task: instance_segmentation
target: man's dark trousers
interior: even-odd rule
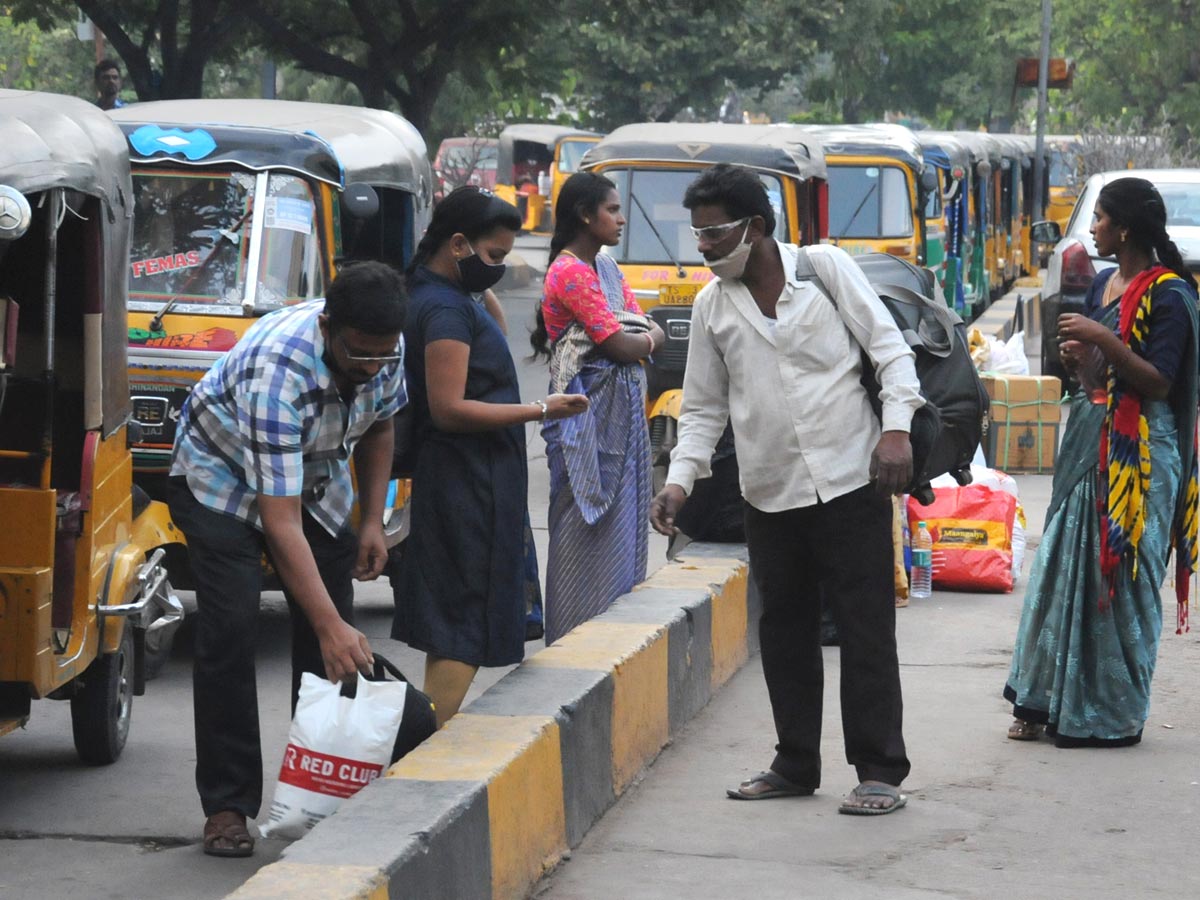
[[[196,781],[205,817],[228,809],[256,818],[261,804],[263,777],[255,670],[255,654],[265,541],[261,532],[236,518],[209,509],[196,500],[183,478],[170,478],[169,501],[172,518],[186,536],[197,602],[193,680],[197,764]],[[348,528],[335,538],[305,512],[303,518],[304,530],[323,582],[343,620],[353,623],[353,568],[357,555],[357,539]],[[304,671],[326,676],[318,640],[304,613],[287,593],[292,629],[292,709]]]
[[[769,514],[747,505],[746,528],[751,574],[761,594],[763,611],[760,626],[761,656],[779,741],[771,769],[796,784],[815,789],[820,785],[823,669],[820,629],[822,595],[833,611],[840,637],[842,715],[847,761],[856,768],[859,781],[874,780],[899,786],[910,770],[902,735],[902,701],[896,648],[891,500],[869,485],[825,503]]]

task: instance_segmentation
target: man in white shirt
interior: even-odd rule
[[[709,475],[709,460],[728,417],[736,438],[752,576],[762,598],[761,653],[779,741],[772,767],[727,792],[736,800],[811,795],[819,785],[823,672],[820,630],[822,596],[832,608],[841,638],[841,701],[847,760],[856,768],[860,783],[843,801],[840,812],[874,816],[902,808],[906,798],[897,789],[910,770],[902,735],[902,703],[895,638],[891,496],[905,489],[913,473],[908,431],[913,412],[922,405],[912,352],[857,264],[840,248],[823,245],[805,250],[833,300],[816,285],[795,276],[797,247],[774,240],[775,215],[759,176],[741,167],[718,165],[706,170],[689,187],[684,198],[700,250],[716,277],[695,299],[678,437],[666,484],[652,504],[651,519],[656,531],[673,534],[675,517],[696,480]],[[882,428],[862,384],[862,348],[867,352],[882,387]]]

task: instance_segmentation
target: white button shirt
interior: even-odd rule
[[[844,250],[827,244],[808,248],[814,269],[837,302],[836,307],[815,285],[795,280],[796,245],[777,243],[787,282],[777,304],[775,324],[770,324],[741,280],[717,278],[704,287],[695,299],[678,434],[667,479],[690,493],[696,480],[711,475],[710,458],[728,417],[733,422],[743,497],[763,512],[778,512],[831,500],[868,484],[870,459],[882,430],[861,382],[863,347],[874,364],[881,389],[883,430],[909,432],[913,412],[923,404],[911,350],[861,270]]]

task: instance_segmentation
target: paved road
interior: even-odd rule
[[[68,704],[38,701],[27,729],[0,739],[0,897],[10,900],[57,898],[213,898],[223,896],[281,853],[282,842],[261,840],[251,860],[214,860],[201,854],[198,841],[203,821],[193,783],[194,760],[190,678],[190,634],[184,626],[174,656],[144,697],[135,699],[130,739],[122,758],[112,767],[90,768],[78,763],[71,740]],[[264,601],[259,656],[259,693],[266,776],[264,809],[269,803],[288,728],[288,621],[282,594],[267,594]],[[373,644],[420,684],[424,656],[388,639],[392,608],[391,588],[385,580],[356,588],[357,622]],[[546,369],[527,363],[529,330],[538,296],[535,286],[505,292],[501,297],[510,325],[510,344],[518,361],[523,397],[531,399],[545,394]],[[544,574],[548,481],[541,439],[530,425],[530,504]],[[520,251],[534,267],[544,267],[546,239],[521,237]],[[484,669],[476,680],[468,702],[508,671]],[[663,560],[664,544],[656,539],[650,552],[654,561]],[[539,642],[529,644],[528,653],[538,650]]]
[[[1200,708],[1196,698],[1196,673],[1200,664],[1200,630],[1175,636],[1172,590],[1163,591],[1167,618],[1153,690],[1153,710],[1140,747],[1115,750],[1056,750],[1052,743],[1017,744],[1005,738],[1012,710],[1001,698],[1022,601],[1023,581],[1012,595],[936,593],[897,612],[907,745],[913,765],[906,809],[876,820],[837,815],[836,804],[856,781],[844,760],[840,722],[838,651],[827,647],[822,787],[813,798],[750,802],[726,800],[725,789],[769,765],[775,735],[758,656],[754,657],[724,688],[534,894],[540,900],[698,900],[826,898],[833,900],[1038,897],[1072,900],[1200,897],[1200,874],[1191,863],[1200,804]],[[1051,479],[1017,477],[1034,527],[1040,529]]]

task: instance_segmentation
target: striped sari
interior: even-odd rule
[[[553,390],[586,394],[591,402],[588,411],[578,416],[546,422],[542,429],[550,472],[549,545],[545,599],[545,638],[547,645],[599,613],[646,577],[648,538],[647,525],[651,493],[650,449],[645,410],[645,378],[640,364],[617,364],[595,351],[575,355],[581,328],[574,324],[554,342],[552,364]],[[608,256],[597,256],[597,271],[609,308],[625,322],[625,302],[618,267]]]

